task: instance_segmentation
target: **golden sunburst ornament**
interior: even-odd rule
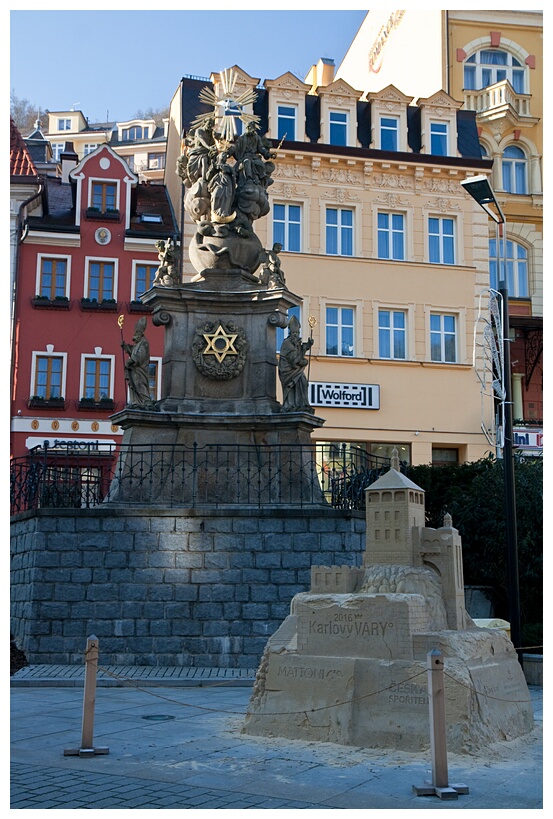
[[[253,103],[258,96],[252,89],[248,89],[239,95],[235,97],[235,87],[238,76],[234,69],[225,69],[220,75],[222,96],[217,95],[212,89],[206,86],[199,94],[199,99],[204,103],[213,107],[213,111],[199,116],[191,123],[192,127],[204,125],[211,119],[215,119],[215,129],[223,139],[230,142],[235,138],[238,132],[236,121],[240,120],[245,126],[250,122],[259,123],[260,117],[245,111],[244,107]]]

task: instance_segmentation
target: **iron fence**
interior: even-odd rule
[[[256,445],[252,444],[191,446],[150,444],[143,445],[72,448],[36,448],[24,457],[13,459],[11,465],[11,514],[41,508],[93,508],[106,503],[128,506],[158,506],[195,508],[201,506],[223,507],[231,505],[261,508],[268,506],[322,506],[345,510],[364,509],[366,488],[389,468],[389,459],[370,455],[361,448],[344,445]]]

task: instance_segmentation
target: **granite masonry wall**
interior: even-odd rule
[[[310,565],[360,565],[365,537],[364,512],[345,513],[334,510],[295,510],[269,509],[254,513],[241,509],[228,511],[124,510],[98,508],[80,511],[47,509],[21,514],[11,521],[11,632],[30,663],[82,663],[87,636],[94,634],[100,639],[100,664],[244,668],[257,668],[268,638],[286,618],[293,595],[310,588]]]

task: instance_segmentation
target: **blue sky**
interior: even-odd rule
[[[140,3],[133,3],[133,10],[124,10],[125,3],[112,3],[113,11],[95,2],[96,11],[80,11],[61,7],[51,11],[37,10],[12,2],[10,12],[10,92],[44,110],[81,109],[90,122],[131,119],[137,111],[168,106],[182,76],[186,74],[205,76],[236,64],[256,78],[272,79],[289,70],[303,78],[320,57],[332,58],[339,65],[367,12],[355,3],[346,3],[346,10],[321,11],[304,3],[302,10],[290,10],[285,2],[278,4],[278,10],[257,11],[247,7],[260,4],[232,3],[233,11],[217,10],[217,4],[207,4],[212,10],[202,12],[189,3],[181,3],[178,11],[170,4],[161,2],[157,11],[140,9]],[[220,4],[227,10],[230,4]]]

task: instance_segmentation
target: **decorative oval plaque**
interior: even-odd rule
[[[193,361],[200,372],[207,377],[218,380],[229,380],[239,375],[242,371],[245,363],[247,347],[246,337],[243,329],[231,321],[224,322],[220,320],[215,322],[207,322],[195,332],[192,348]]]

